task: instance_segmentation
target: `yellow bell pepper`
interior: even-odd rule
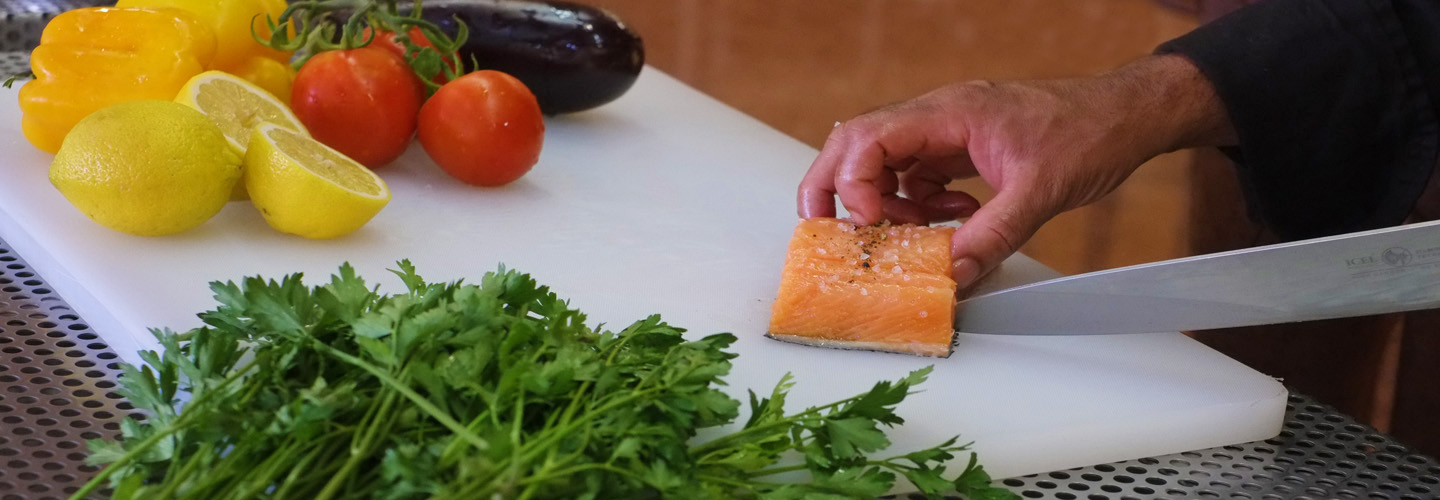
[[[296,71],[287,63],[263,57],[256,56],[250,58],[246,64],[229,72],[266,90],[284,103],[290,103],[291,89]]]
[[[24,85],[18,93],[22,119],[22,131],[31,145],[53,154],[72,127],[91,112],[118,102],[147,99],[171,100],[188,79],[203,71],[216,52],[216,41],[209,28],[189,13],[178,9],[150,8],[109,8],[99,7],[67,11],[53,18],[43,30],[40,44],[31,54],[31,68],[35,78]]]
[[[290,73],[277,71],[281,65],[287,66],[292,53],[275,50],[257,42],[252,34],[252,22],[255,33],[267,39],[270,35],[265,16],[275,19],[279,17],[287,7],[287,0],[118,0],[117,7],[166,7],[183,9],[192,13],[211,28],[217,39],[217,54],[207,69],[230,73],[257,84],[275,94],[285,102],[289,102]]]

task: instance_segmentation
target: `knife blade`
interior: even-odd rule
[[[956,331],[983,334],[1060,335],[1119,334],[1200,330],[1369,315],[1440,307],[1440,220],[1138,265],[1049,280],[970,297],[956,305]]]

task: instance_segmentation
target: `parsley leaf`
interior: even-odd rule
[[[737,355],[728,350],[737,338],[727,332],[696,338],[652,315],[615,332],[589,327],[583,314],[529,276],[503,267],[474,283],[427,283],[406,260],[393,271],[406,286],[403,293],[381,294],[345,264],[322,287],[305,287],[300,274],[211,284],[217,307],[199,314],[205,326],[185,332],[153,331],[163,351],[141,353],[147,367],[125,366],[120,390],[148,418],[124,420],[121,441],[92,441],[90,461],[108,466],[73,497],[81,499],[108,483],[117,499],[600,499],[625,498],[724,499],[868,499],[888,493],[902,476],[930,498],[954,491],[976,500],[1016,499],[1011,492],[995,488],[973,454],[961,475],[947,477],[943,464],[969,449],[952,439],[936,447],[880,460],[869,455],[890,445],[883,429],[904,423],[894,410],[929,373],[928,367],[845,400],[788,414],[785,405],[794,378],[785,375],[765,398],[749,393],[749,416],[741,429],[697,443],[699,433],[737,420],[742,404],[721,390]]]

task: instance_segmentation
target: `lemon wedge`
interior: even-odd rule
[[[374,217],[391,200],[391,193],[381,178],[359,163],[299,132],[267,122],[256,128],[251,137],[243,165],[243,179],[251,200],[270,226],[282,232],[314,239],[334,238],[356,231]]]
[[[245,154],[253,129],[263,123],[272,123],[308,135],[305,128],[287,105],[268,91],[235,75],[219,71],[206,71],[188,80],[174,100],[199,111],[219,127],[235,152],[240,155]]]

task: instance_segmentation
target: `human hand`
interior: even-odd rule
[[[969,217],[952,240],[953,275],[961,289],[967,288],[1023,245],[1045,222],[1064,211],[1092,203],[1112,191],[1142,163],[1158,154],[1187,146],[1233,142],[1233,133],[1213,89],[1190,63],[1177,55],[1148,58],[1109,74],[1091,78],[1019,82],[975,82],[950,85],[911,100],[870,112],[837,125],[799,186],[798,203],[800,217],[834,216],[836,194],[858,225],[888,219],[895,222],[920,224]],[[983,206],[970,194],[946,189],[950,181],[978,176],[995,189],[995,197]]]

